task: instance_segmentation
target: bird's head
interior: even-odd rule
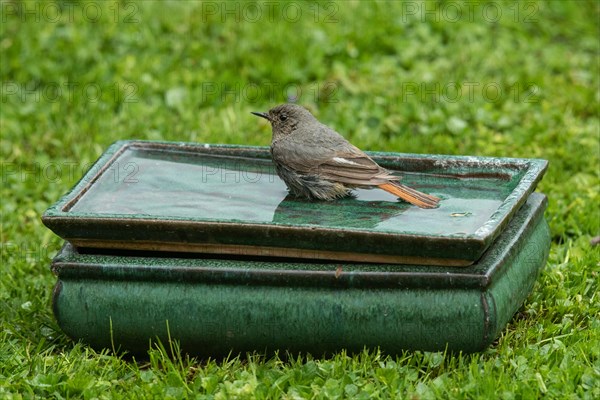
[[[304,107],[294,104],[282,104],[270,109],[267,113],[259,112],[251,112],[253,114],[266,119],[270,122],[272,127],[274,140],[280,137],[288,135],[294,132],[300,124],[309,124],[317,121],[311,113]]]

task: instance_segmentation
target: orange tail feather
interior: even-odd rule
[[[382,184],[378,186],[378,187],[398,197],[403,200],[408,202],[421,208],[437,208],[440,199],[434,196],[423,193],[404,185],[394,182]]]

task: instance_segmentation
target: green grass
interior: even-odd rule
[[[0,398],[178,398],[313,397],[494,398],[600,398],[600,297],[598,293],[600,246],[592,247],[589,239],[600,234],[599,53],[599,3],[580,1],[461,3],[426,3],[436,14],[421,15],[425,6],[422,2],[328,3],[275,2],[270,15],[264,3],[260,17],[245,3],[238,3],[240,15],[224,13],[222,3],[189,1],[171,2],[22,3],[1,1],[0,35],[2,195],[2,260],[0,282]],[[550,258],[533,291],[494,346],[473,356],[411,351],[391,358],[374,350],[351,356],[343,352],[327,358],[239,356],[223,361],[201,361],[185,356],[170,346],[149,349],[148,359],[143,361],[92,350],[65,337],[54,322],[50,297],[55,279],[47,267],[62,242],[40,223],[41,213],[67,191],[111,142],[121,139],[170,140],[268,145],[270,129],[248,111],[265,109],[293,97],[365,150],[546,158],[551,165],[539,189],[550,197],[546,216],[553,234]]]

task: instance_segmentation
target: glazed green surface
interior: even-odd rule
[[[468,267],[434,267],[426,265],[412,265],[372,264],[309,261],[293,259],[262,257],[205,256],[176,253],[152,253],[105,250],[101,252],[93,249],[78,251],[68,243],[54,261],[52,269],[59,278],[64,280],[95,279],[102,281],[138,281],[205,283],[228,284],[242,286],[247,284],[260,285],[320,287],[382,288],[461,288],[482,289],[494,284],[512,262],[510,253],[517,252],[534,230],[547,233],[541,222],[547,203],[545,196],[534,192],[507,228],[478,262]],[[533,270],[541,269],[540,255],[546,252],[547,237],[543,235],[526,245],[531,249]],[[532,279],[516,275],[513,285],[518,286]]]
[[[141,149],[125,151],[73,207],[69,211],[75,214],[118,214],[126,217],[139,216],[162,218],[183,218],[229,222],[260,223],[274,223],[293,226],[306,225],[340,229],[353,228],[372,231],[419,234],[430,234],[438,236],[471,235],[487,221],[514,188],[522,171],[495,177],[492,169],[485,178],[461,178],[450,173],[440,177],[416,173],[404,176],[404,183],[442,198],[441,206],[433,210],[424,210],[396,200],[394,196],[380,190],[356,190],[356,197],[333,202],[312,202],[288,197],[285,185],[275,173],[272,163],[267,160],[260,160],[169,152],[155,154]],[[131,174],[122,179],[116,178],[112,168],[130,168]]]
[[[80,246],[101,247],[108,241],[117,249],[136,249],[139,242],[180,246],[175,251],[195,251],[195,245],[244,246],[265,249],[281,249],[285,252],[300,250],[343,253],[345,257],[326,255],[321,258],[360,261],[369,256],[428,258],[435,265],[465,265],[478,259],[498,235],[540,180],[547,166],[545,160],[478,157],[462,157],[373,152],[374,159],[402,176],[404,182],[421,190],[428,190],[442,198],[441,207],[428,211],[396,200],[381,190],[356,190],[356,197],[330,202],[312,202],[287,196],[285,186],[274,173],[267,148],[173,142],[130,142],[114,143],[70,192],[47,210],[43,217],[44,223],[60,236],[77,244],[79,240],[87,240]],[[239,246],[235,253],[248,254]],[[122,170],[129,172],[124,176],[118,174]]]
[[[385,271],[385,266],[292,263],[288,261],[219,260],[195,258],[80,255],[68,245],[52,265],[58,279],[54,297],[54,311],[62,329],[70,336],[100,348],[114,346],[138,354],[143,353],[147,342],[157,337],[161,340],[176,339],[188,353],[206,356],[226,355],[230,350],[241,352],[257,350],[322,353],[342,350],[359,351],[364,347],[378,347],[387,352],[395,354],[407,349],[438,351],[448,350],[469,352],[481,350],[493,341],[528,294],[547,258],[550,236],[543,214],[546,203],[543,195],[533,194],[479,263],[460,271],[444,268],[407,266]]]

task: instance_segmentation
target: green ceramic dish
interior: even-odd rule
[[[288,197],[285,186],[275,173],[267,148],[260,147],[133,141],[124,141],[113,144],[75,187],[44,214],[43,221],[49,228],[78,247],[269,256],[371,262],[466,266],[479,259],[535,188],[547,166],[546,160],[528,159],[440,156],[388,153],[368,153],[381,165],[398,173],[406,184],[442,198],[440,207],[433,210],[423,210],[400,201],[380,190],[358,190],[355,197],[332,202],[311,202]]]
[[[114,346],[135,353],[145,353],[150,340],[159,338],[164,344],[170,337],[179,341],[186,352],[208,356],[225,355],[230,352],[287,350],[311,352],[316,355],[341,349],[360,351],[364,347],[379,347],[389,353],[397,353],[405,349],[473,351],[482,350],[495,339],[530,292],[541,268],[545,265],[550,245],[550,232],[542,214],[546,206],[546,197],[534,192],[479,261],[469,267],[441,267],[413,265],[317,263],[265,258],[184,257],[163,253],[152,257],[129,254],[80,253],[68,244],[55,259],[51,267],[57,277],[53,303],[57,321],[66,334],[99,348]]]

